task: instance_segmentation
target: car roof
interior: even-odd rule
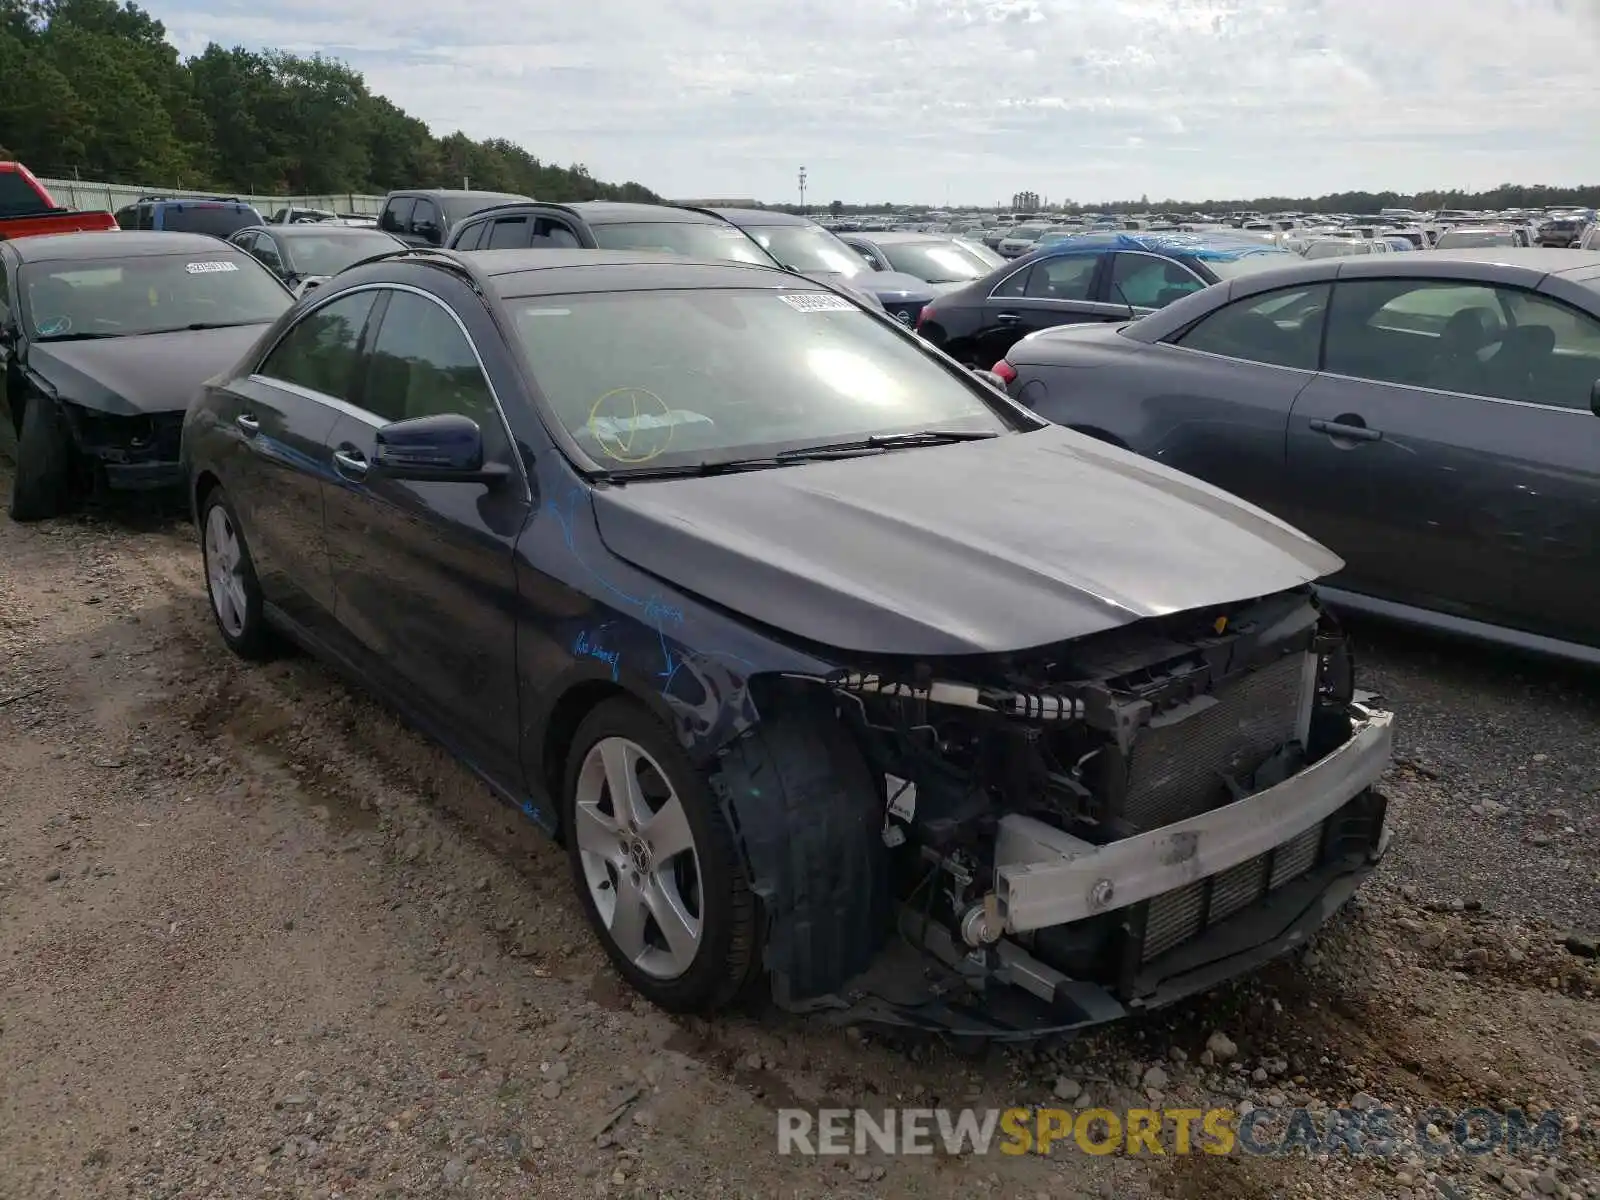
[[[713,213],[737,225],[744,226],[810,226],[816,224],[811,218],[774,210],[734,208],[710,208],[705,210]]]
[[[1167,232],[1108,231],[1077,234],[1050,243],[1037,252],[1040,258],[1096,249],[1141,251],[1160,255],[1227,260],[1257,253],[1292,253],[1272,243],[1255,238],[1213,232]]]
[[[635,202],[607,201],[545,202],[520,199],[474,212],[469,219],[475,221],[513,214],[523,210],[547,211],[553,209],[571,211],[591,226],[627,223],[654,223],[723,224],[715,217],[696,209],[670,205]]]
[[[1226,302],[1281,288],[1336,279],[1415,278],[1510,285],[1534,289],[1549,275],[1570,276],[1575,283],[1600,277],[1600,257],[1589,251],[1544,249],[1528,247],[1487,247],[1305,259],[1291,253],[1285,266],[1248,275],[1198,291],[1139,320],[1125,330],[1126,335],[1140,341],[1158,341]]]
[[[116,259],[168,255],[217,253],[225,249],[230,253],[239,253],[237,247],[209,235],[162,231],[129,231],[123,230],[56,234],[45,236],[17,238],[0,244],[11,247],[20,262],[66,261]]]
[[[348,269],[340,275],[355,284],[391,283],[393,273],[404,272],[413,280],[418,267],[446,268],[473,279],[474,285],[503,299],[550,295],[655,290],[739,288],[827,291],[827,286],[774,267],[723,260],[699,260],[672,253],[628,250],[548,249],[517,248],[466,252],[449,250],[405,251]]]
[[[331,233],[336,236],[357,235],[370,235],[375,231],[372,227],[352,226],[326,221],[322,222],[306,222],[250,226],[235,233],[254,232],[265,232],[277,237],[297,238],[311,236],[325,237]],[[378,229],[386,237],[392,236]]]
[[[575,202],[563,206],[577,211],[590,225],[599,224],[655,222],[710,224],[714,222],[703,212],[678,206],[628,202],[595,200]]]
[[[882,244],[900,244],[920,242],[946,242],[956,240],[958,235],[914,232],[908,231],[887,231],[851,232],[838,235],[847,240],[852,237],[861,238]]]
[[[444,200],[449,199],[496,199],[528,201],[529,197],[520,194],[491,191],[437,188],[425,189],[397,189],[388,194],[390,198],[407,197],[425,197]]]

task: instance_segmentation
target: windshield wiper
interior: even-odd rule
[[[91,331],[76,331],[58,334],[37,336],[34,340],[41,343],[47,343],[92,340],[115,338],[123,335],[114,333]]]
[[[251,325],[259,323],[254,321],[234,321],[232,322],[199,322],[189,323],[181,328],[186,331],[198,331],[239,327],[245,325]]]
[[[701,477],[780,467],[800,460],[772,457],[751,458],[674,464],[670,465],[607,469],[600,472],[598,478],[615,483],[625,483],[642,480]]]
[[[923,430],[908,433],[870,436],[859,440],[795,448],[780,452],[776,457],[784,461],[894,449],[991,439],[999,434],[991,430]]]

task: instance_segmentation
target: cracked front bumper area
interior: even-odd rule
[[[899,939],[841,993],[834,1018],[990,1038],[1027,1038],[1074,1031],[1167,1005],[1235,978],[1300,947],[1350,899],[1387,850],[1386,801],[1372,786],[1390,761],[1392,715],[1357,707],[1351,740],[1280,784],[1186,821],[1066,857],[1056,848],[1055,861],[1031,838],[1002,837],[998,849],[1012,858],[995,872],[1008,883],[1001,910],[1007,929],[995,944],[974,950],[959,942],[944,925],[908,908],[901,914]]]
[[[85,462],[94,467],[106,487],[117,490],[152,491],[179,488],[185,480],[179,457],[183,411],[128,415],[114,415],[68,405],[66,409],[76,446]]]

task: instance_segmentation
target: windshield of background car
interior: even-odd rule
[[[1260,250],[1251,250],[1232,257],[1215,257],[1201,256],[1199,261],[1222,281],[1254,274],[1266,270],[1280,269],[1295,262],[1298,256],[1289,250],[1273,248]]]
[[[672,253],[705,259],[733,261],[771,266],[773,261],[739,229],[725,224],[708,222],[641,222],[593,225],[593,233],[599,248]]]
[[[258,213],[249,206],[223,204],[202,204],[167,205],[162,214],[162,227],[165,231],[203,234],[224,239],[243,228],[264,223]]]
[[[378,231],[320,236],[308,235],[286,239],[295,269],[303,275],[331,275],[365,258],[401,248],[395,239]]]
[[[523,298],[506,301],[517,335],[551,413],[594,461],[611,470],[731,460],[882,434],[935,429],[1003,432],[1013,427],[984,400],[979,389],[856,305],[831,293],[764,290],[679,290]]]
[[[851,277],[868,273],[871,269],[857,253],[834,235],[819,227],[783,225],[750,227],[746,232],[784,266],[800,272],[829,272]]]
[[[995,266],[952,241],[887,243],[881,248],[892,269],[932,283],[964,282],[988,274]]]
[[[293,298],[268,270],[252,258],[219,243],[215,250],[207,248],[179,255],[46,262],[26,265],[20,271],[23,319],[32,339],[40,342],[91,335],[127,336],[180,330],[199,323],[209,326],[270,323],[292,304]]]
[[[1436,244],[1438,249],[1505,246],[1516,245],[1516,239],[1510,231],[1472,230],[1453,230],[1441,235]]]

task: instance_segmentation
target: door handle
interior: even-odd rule
[[[1011,312],[1003,312],[996,315],[996,320],[999,324],[1006,325],[1018,324],[1022,319],[1019,314]]]
[[[1382,431],[1369,428],[1363,425],[1354,425],[1336,421],[1314,419],[1309,422],[1309,428],[1313,431],[1325,434],[1331,437],[1355,441],[1374,442],[1383,440]]]
[[[369,464],[359,452],[352,449],[340,448],[333,453],[333,459],[336,467],[341,474],[358,479],[363,478],[368,472]]]
[[[248,437],[254,437],[260,430],[259,420],[249,414],[241,414],[235,418],[235,425]]]

